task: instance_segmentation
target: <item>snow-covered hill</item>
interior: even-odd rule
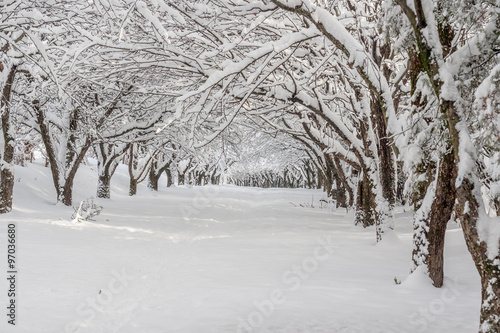
[[[1,267],[7,272],[6,255],[7,223],[16,223],[18,251],[17,317],[15,328],[7,324],[5,313],[0,324],[0,332],[52,333],[63,332],[183,333],[268,332],[343,332],[356,333],[395,332],[475,332],[478,325],[480,295],[479,278],[465,246],[461,230],[454,224],[449,226],[445,256],[445,287],[434,289],[428,280],[417,273],[408,277],[411,253],[411,213],[399,209],[395,232],[380,244],[375,245],[375,230],[352,226],[352,212],[318,208],[322,192],[316,190],[243,188],[232,186],[182,187],[162,188],[155,194],[142,185],[136,197],[128,197],[126,169],[119,168],[113,179],[112,199],[99,201],[105,208],[94,222],[71,223],[73,209],[54,204],[55,196],[48,169],[35,163],[26,168],[17,168],[13,212],[0,217]],[[97,172],[88,166],[82,166],[75,183],[74,205],[95,193]],[[4,301],[8,288],[6,279],[1,279],[0,294]],[[315,208],[299,206],[313,201]]]

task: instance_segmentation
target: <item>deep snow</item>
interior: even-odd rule
[[[162,188],[154,194],[141,184],[137,197],[127,197],[127,172],[121,165],[113,179],[112,199],[98,201],[105,207],[95,222],[71,223],[72,208],[54,204],[55,194],[48,169],[32,163],[28,168],[16,168],[16,181],[13,213],[0,216],[0,266],[7,275],[6,255],[7,223],[17,223],[18,254],[17,317],[15,328],[7,324],[7,280],[2,278],[0,291],[4,313],[0,325],[0,332],[52,333],[63,332],[149,332],[203,333],[216,332],[428,332],[476,332],[478,324],[480,296],[479,278],[464,243],[462,232],[456,224],[451,224],[447,233],[445,285],[442,289],[433,288],[425,277],[417,273],[408,277],[411,254],[411,212],[398,208],[394,233],[379,244],[375,244],[375,230],[353,226],[352,212],[319,208],[323,193],[317,190],[244,188],[232,186],[182,187]],[[75,184],[74,204],[94,194],[96,186],[96,167],[81,166]],[[315,208],[299,206],[313,201]],[[399,286],[394,279],[403,281]]]

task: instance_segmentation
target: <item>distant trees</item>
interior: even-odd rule
[[[313,188],[317,186],[319,177],[316,168],[311,169],[310,161],[304,147],[289,136],[275,131],[266,133],[261,129],[256,128],[251,130],[246,129],[238,145],[234,147],[229,147],[228,152],[231,164],[228,168],[228,182],[240,186],[271,187],[300,187]]]

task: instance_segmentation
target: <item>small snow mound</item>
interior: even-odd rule
[[[408,275],[408,276],[401,284],[402,287],[408,289],[418,289],[422,290],[429,289],[435,290],[432,284],[432,281],[428,275],[427,268],[423,266],[419,266],[415,271]]]

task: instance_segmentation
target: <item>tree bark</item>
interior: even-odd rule
[[[373,125],[378,138],[377,147],[380,164],[379,172],[381,181],[382,192],[383,196],[389,204],[391,211],[395,204],[395,188],[396,188],[393,154],[391,143],[388,137],[385,117],[379,99],[373,98],[371,105],[371,116]]]
[[[138,182],[134,175],[134,168],[136,161],[135,162],[134,150],[134,146],[133,143],[130,147],[129,151],[130,151],[128,164],[129,178],[129,196],[133,196],[137,194],[137,186]]]
[[[91,145],[91,141],[88,137],[86,141],[79,154],[73,152],[73,156],[74,160],[71,164],[71,168],[68,173],[66,178],[64,180],[64,184],[62,188],[62,192],[58,193],[58,196],[60,196],[60,200],[64,205],[68,206],[72,206],[72,194],[74,179],[76,175],[78,169]]]
[[[137,183],[136,179],[132,178],[130,178],[129,185],[129,196],[133,196],[137,194]]]
[[[436,182],[429,180],[427,190],[432,198],[426,196],[425,200],[432,200],[430,211],[422,212],[422,210],[428,210],[427,203],[423,204],[416,213],[415,224],[414,243],[414,247],[412,255],[413,263],[412,271],[422,265],[426,266],[427,272],[434,286],[439,288],[443,286],[444,270],[444,247],[446,227],[448,222],[451,218],[453,211],[456,195],[454,182],[456,178],[456,173],[455,162],[453,153],[450,149],[442,158],[439,167],[437,178]]]
[[[32,104],[36,114],[37,120],[40,130],[40,132],[47,156],[47,160],[49,161],[49,166],[51,171],[53,182],[59,200],[59,194],[61,191],[60,186],[59,171],[57,165],[57,159],[55,150],[52,144],[52,140],[50,138],[50,133],[48,128],[45,122],[45,116],[43,112],[40,107],[40,103],[38,100],[34,100]]]
[[[151,170],[150,170],[148,178],[148,188],[153,191],[158,191],[158,185],[159,179],[161,174],[156,175],[153,170]],[[152,169],[154,167],[150,168]]]
[[[362,172],[358,181],[358,187],[356,199],[355,225],[361,225],[366,228],[375,224],[375,200],[371,184],[371,180],[367,176],[365,172]]]
[[[111,179],[118,165],[116,159],[119,155],[113,156],[109,159],[103,163],[103,166],[98,165],[98,178],[97,197],[99,198],[110,199],[111,183]],[[102,168],[102,170],[99,169]]]
[[[14,139],[11,135],[10,130],[10,103],[12,91],[12,86],[14,82],[16,73],[17,66],[13,65],[10,69],[7,79],[3,88],[0,104],[3,150],[1,153],[0,168],[0,214],[7,213],[12,210],[12,206],[14,182],[14,171],[12,163],[14,155]]]
[[[349,198],[348,203],[346,198],[345,206],[342,207],[352,207],[354,203],[354,195],[353,190],[349,183],[348,182],[341,164],[340,160],[337,156],[333,156],[333,160],[336,166],[337,174],[340,181],[344,190],[344,197],[347,191],[347,195],[348,193]]]
[[[109,174],[105,173],[98,176],[98,180],[97,197],[100,198],[106,199],[110,199],[111,176]]]
[[[109,143],[99,142],[95,147],[95,152],[98,157],[98,174],[97,197],[99,198],[110,199],[111,179],[119,164],[117,160],[121,156],[130,148],[130,144],[120,145],[116,145],[113,143]]]
[[[45,115],[40,108],[40,104],[38,100],[34,100],[33,105],[36,115],[37,121],[50,165],[53,181],[57,196],[57,201],[62,203],[67,206],[71,206],[72,202],[72,193],[74,178],[78,169],[84,158],[86,153],[90,147],[92,142],[88,136],[79,152],[74,150],[74,146],[77,138],[74,133],[78,125],[78,109],[75,109],[72,114],[69,128],[70,132],[67,145],[67,152],[65,158],[64,165],[59,165],[56,152],[50,130],[45,122]],[[61,167],[68,171],[66,177],[61,179],[60,175],[66,173],[61,171]]]
[[[151,165],[149,174],[148,175],[148,188],[149,188],[154,191],[158,191],[158,185],[161,175],[164,171],[168,174],[167,170],[168,170],[171,163],[171,162],[168,163],[158,170],[157,169],[157,163],[155,160]],[[167,183],[167,187],[169,186]]]
[[[185,175],[184,173],[178,172],[178,185],[184,185],[185,181]]]
[[[496,255],[490,255],[486,239],[481,239],[478,232],[479,216],[479,211],[485,209],[479,204],[482,202],[481,192],[475,163],[465,174],[459,175],[455,182],[458,186],[456,188],[456,197],[455,212],[458,219],[461,223],[468,249],[472,256],[481,279],[481,294],[482,298],[480,318],[480,325],[479,332],[484,333],[495,333],[500,332],[500,241],[496,244],[491,245],[495,247]],[[448,124],[451,136],[451,141],[455,158],[459,163],[461,158],[465,158],[470,157],[472,161],[474,156],[464,154],[471,154],[465,148],[461,155],[459,150],[463,145],[459,130],[460,118],[453,101],[444,101],[441,106],[448,119]]]
[[[448,222],[452,216],[456,193],[454,183],[456,177],[455,162],[453,154],[451,151],[444,155],[439,171],[436,187],[436,197],[432,205],[431,211],[428,237],[429,245],[429,257],[428,261],[429,275],[435,287],[440,287],[443,285],[444,269],[444,247],[446,227]]]

